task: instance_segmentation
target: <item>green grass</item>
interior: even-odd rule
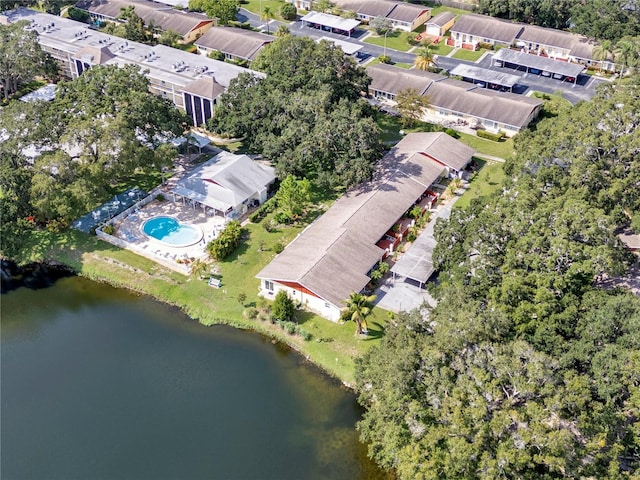
[[[287,226],[268,233],[261,224],[246,224],[243,240],[237,250],[224,261],[216,263],[222,283],[221,289],[210,288],[207,283],[193,276],[185,276],[167,269],[150,260],[104,242],[93,236],[72,230],[55,233],[44,231],[35,231],[25,235],[23,254],[15,259],[21,263],[50,260],[68,265],[83,276],[142,293],[182,309],[187,315],[205,325],[226,324],[239,328],[255,330],[290,345],[331,374],[350,384],[354,382],[354,358],[378,342],[383,333],[387,313],[376,308],[369,322],[371,335],[366,339],[356,339],[355,326],[352,322],[339,325],[307,312],[297,311],[296,319],[313,337],[309,342],[287,334],[279,327],[267,321],[249,320],[243,317],[244,306],[237,301],[238,293],[246,293],[245,305],[256,305],[259,282],[254,276],[275,257],[274,248],[277,243],[287,244],[301,232],[305,225]],[[336,196],[317,189],[313,191],[314,207],[305,220],[310,221],[328,207]]]
[[[388,64],[401,68],[408,69],[413,68],[413,64],[404,63],[398,62],[399,63],[392,62]],[[379,57],[375,58],[366,64],[369,66],[381,63]]]
[[[273,16],[273,19],[282,20],[282,18],[280,15],[280,8],[286,3],[282,0],[247,0],[247,3],[241,3],[239,6],[246,9],[255,14],[259,15],[261,6],[263,10],[265,7],[269,7]]]
[[[441,5],[437,5],[439,6],[434,6],[431,13],[431,16],[434,17],[440,13],[445,12],[443,11],[448,11],[452,12],[457,15],[460,15],[472,13],[472,12],[461,9],[454,8]]]
[[[408,41],[409,32],[394,30],[387,33],[386,44],[387,48],[406,52],[412,48]],[[385,45],[385,40],[384,36],[378,36],[374,32],[362,42],[377,45],[383,48]]]
[[[464,208],[469,206],[472,200],[488,195],[498,190],[504,182],[505,174],[502,167],[502,163],[496,162],[487,162],[476,158],[475,163],[479,165],[479,170],[470,183],[469,187],[459,200],[455,203],[455,208]]]
[[[476,149],[480,156],[483,154],[501,158],[504,159],[510,158],[514,152],[514,144],[513,138],[507,138],[503,141],[497,142],[479,137],[469,134],[458,132],[460,136],[459,140],[469,146]]]
[[[446,44],[445,40],[441,40],[440,43],[436,44],[432,44],[430,48],[433,53],[434,54],[438,55],[445,56],[451,52],[454,48],[454,47],[446,45]]]
[[[388,145],[392,142],[398,142],[402,137],[398,131],[403,130],[407,133],[423,131],[443,131],[443,128],[437,125],[421,122],[413,128],[407,128],[403,127],[400,118],[380,113],[377,117],[376,121],[381,131],[381,140]],[[477,150],[478,155],[482,156],[482,154],[506,159],[512,156],[514,147],[512,138],[508,138],[501,142],[496,142],[469,134],[457,132],[459,136],[458,140],[467,145]]]
[[[479,49],[475,51],[468,50],[464,49],[459,49],[452,57],[457,59],[475,62],[488,50],[484,49]]]

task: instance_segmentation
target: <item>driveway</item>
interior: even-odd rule
[[[389,311],[396,313],[403,311],[408,312],[420,307],[425,303],[433,307],[437,304],[436,300],[423,288],[411,280],[398,278],[394,280],[391,274],[375,292],[376,298],[376,306]],[[449,219],[452,208],[459,196],[455,196],[438,204],[435,210],[432,210],[431,220],[420,235],[420,237],[426,236],[433,241],[430,242],[435,248],[436,242],[434,236],[434,228],[437,218]]]
[[[462,64],[471,65],[488,69],[494,71],[519,76],[521,80],[516,88],[516,93],[525,94],[531,90],[539,91],[544,93],[555,94],[561,93],[564,98],[574,105],[580,101],[584,100],[588,100],[595,95],[596,87],[601,83],[607,81],[599,78],[587,75],[579,75],[577,85],[570,82],[562,81],[547,77],[531,74],[521,70],[516,70],[506,67],[491,66],[492,54],[487,54],[481,58],[477,63],[457,59],[450,57],[439,56],[437,59],[438,66],[450,71],[458,65]]]

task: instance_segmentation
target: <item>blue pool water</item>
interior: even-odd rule
[[[201,229],[188,225],[181,224],[175,218],[164,216],[159,216],[147,220],[142,226],[142,230],[144,234],[170,246],[177,247],[185,247],[199,242],[203,238],[203,233]]]

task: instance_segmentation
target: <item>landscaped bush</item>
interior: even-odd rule
[[[297,10],[295,6],[290,3],[286,3],[281,7],[280,12],[281,16],[286,20],[290,21],[296,19],[297,14]]]
[[[164,202],[166,198],[165,198],[164,194],[160,193],[156,195],[155,200],[157,200],[159,202]]]
[[[115,231],[115,227],[111,224],[107,224],[109,225],[104,226],[102,230],[105,234],[110,235],[114,235]]]
[[[240,223],[234,220],[228,223],[218,237],[210,242],[207,246],[207,251],[212,258],[216,260],[222,260],[232,253],[237,247],[240,241],[242,233],[242,229]]]
[[[387,55],[381,55],[379,58],[380,63],[389,64],[393,63],[392,62],[391,57]]]
[[[493,50],[493,48],[494,48],[492,44],[484,42],[479,42],[477,47],[488,50]]]
[[[245,29],[251,30],[252,28],[249,22],[229,21],[228,26]]]
[[[76,21],[83,22],[88,22],[89,18],[89,14],[85,11],[72,6],[68,8],[67,13],[69,18]]]
[[[284,245],[280,242],[278,242],[273,246],[272,250],[277,254],[281,253],[284,249]]]
[[[455,130],[451,128],[447,128],[445,131],[446,134],[456,139],[460,137],[459,133]]]
[[[212,59],[220,61],[224,61],[225,57],[224,53],[220,51],[216,50],[212,50],[214,51],[209,52],[208,57]]]
[[[253,320],[257,318],[259,313],[257,309],[258,308],[251,307],[247,308],[243,311],[243,315],[246,319]]]
[[[282,224],[287,224],[291,223],[291,219],[290,218],[286,213],[282,212],[279,212],[274,215],[274,219],[277,223]]]
[[[273,212],[277,206],[277,202],[276,197],[272,197],[266,201],[254,212],[249,216],[249,220],[253,223],[258,223],[265,218],[268,214]]]
[[[407,35],[407,39],[409,44],[414,46],[419,44],[419,42],[417,39],[417,38],[420,34],[417,32],[411,32]]]
[[[494,133],[483,130],[478,130],[477,132],[477,136],[483,138],[498,142],[502,140],[505,136],[504,132],[502,132]]]
[[[293,316],[295,312],[295,307],[293,302],[288,296],[286,292],[281,289],[276,295],[271,311],[271,316],[276,320],[285,321],[289,321]]]

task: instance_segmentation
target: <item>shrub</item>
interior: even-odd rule
[[[279,212],[274,215],[274,219],[277,223],[282,224],[287,224],[291,223],[291,219],[290,218],[286,213],[282,212]]]
[[[102,230],[105,234],[110,235],[114,235],[115,231],[115,227],[111,224],[108,224],[104,226]]]
[[[415,32],[410,32],[407,36],[408,43],[411,45],[415,45],[414,46],[419,44],[419,42],[417,39],[417,38],[419,35],[419,33]]]
[[[159,202],[164,202],[166,198],[165,198],[164,194],[160,193],[156,195],[155,199]]]
[[[223,52],[216,50],[212,50],[214,51],[209,52],[208,57],[212,59],[220,61],[224,61],[225,60],[225,56]]]
[[[484,42],[479,42],[478,45],[479,48],[490,50],[494,50],[492,49],[494,48],[492,44]]]
[[[505,136],[504,132],[502,132],[494,133],[483,130],[478,130],[477,132],[477,136],[483,138],[498,142],[502,140]]]
[[[275,197],[272,197],[262,204],[256,211],[251,214],[249,218],[252,223],[259,223],[263,219],[270,213],[274,211],[277,206],[277,202]]]
[[[278,242],[274,245],[272,250],[277,254],[281,253],[284,249],[284,244],[283,246],[282,242]]]
[[[293,316],[295,312],[294,302],[289,298],[286,292],[281,289],[276,295],[272,308],[271,315],[275,320],[285,321],[289,321]]]
[[[243,311],[243,315],[246,319],[253,320],[257,318],[258,318],[259,313],[257,309],[253,307],[249,307],[251,308],[247,308]]]
[[[460,137],[459,133],[455,130],[451,128],[446,128],[445,133],[450,136],[457,139],[458,138]]]
[[[73,20],[81,22],[88,22],[89,18],[89,14],[85,11],[72,6],[67,10],[68,17]]]
[[[297,10],[295,6],[293,4],[289,3],[285,3],[280,9],[280,13],[283,18],[283,19],[288,20],[290,21],[295,19],[297,15]]]
[[[218,237],[210,242],[207,246],[207,251],[212,258],[216,260],[222,260],[232,253],[237,247],[240,241],[242,234],[242,228],[239,222],[234,220],[228,223]]]
[[[391,57],[387,55],[380,55],[379,58],[380,63],[389,64],[393,63],[392,62]]]

